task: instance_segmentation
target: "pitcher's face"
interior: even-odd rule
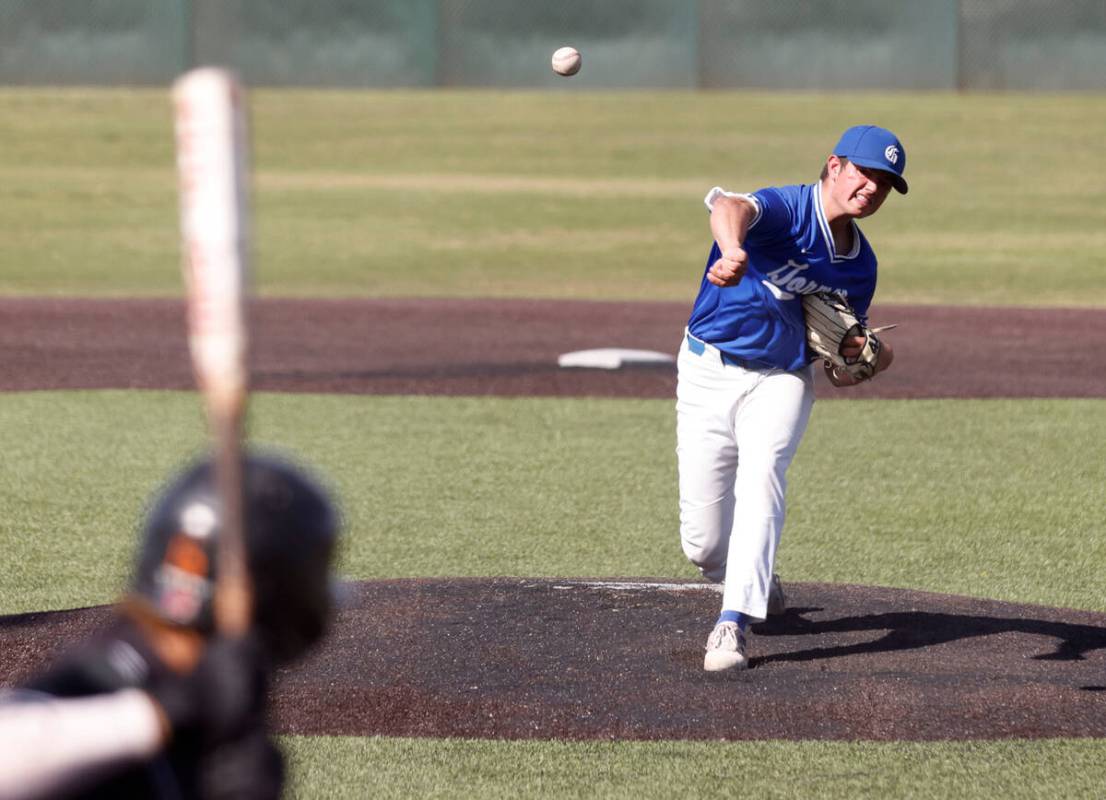
[[[874,214],[880,207],[893,187],[890,178],[887,173],[881,170],[859,166],[850,161],[843,162],[835,156],[831,156],[829,162],[829,177],[832,183],[830,194],[834,203],[846,216],[854,218],[863,218]]]

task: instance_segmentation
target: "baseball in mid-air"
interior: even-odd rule
[[[580,53],[576,48],[569,46],[563,46],[554,52],[552,58],[552,68],[555,73],[566,77],[574,75],[580,70],[582,61]]]

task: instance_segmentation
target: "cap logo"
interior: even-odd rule
[[[897,145],[889,145],[884,152],[885,157],[889,163],[896,164],[899,158],[899,151]]]

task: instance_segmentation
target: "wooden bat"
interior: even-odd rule
[[[184,277],[187,293],[187,329],[192,361],[213,442],[216,489],[222,509],[214,602],[215,626],[220,633],[233,637],[244,636],[251,622],[253,598],[244,541],[243,427],[248,391],[246,296],[250,226],[247,181],[249,170],[244,93],[232,72],[215,68],[201,68],[184,74],[174,84],[172,94],[174,113]]]

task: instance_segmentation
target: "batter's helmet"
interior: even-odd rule
[[[330,564],[336,548],[339,525],[337,514],[322,487],[296,467],[276,458],[249,454],[243,461],[245,552],[253,587],[253,627],[274,659],[282,662],[299,655],[323,634],[331,613]],[[216,540],[220,532],[219,509],[210,459],[196,463],[170,482],[158,497],[145,523],[131,595],[164,621],[208,634],[214,632],[213,593],[218,568]]]

